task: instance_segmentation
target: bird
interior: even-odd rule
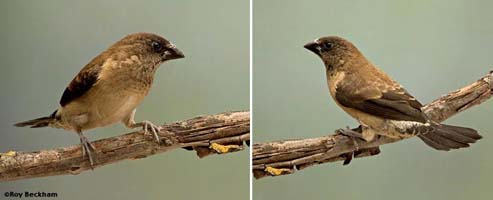
[[[475,129],[451,125],[441,124],[432,120],[423,111],[423,105],[397,82],[367,59],[350,41],[338,36],[325,36],[308,43],[304,47],[318,56],[323,61],[330,95],[339,107],[360,123],[359,132],[347,128],[348,135],[360,138],[366,141],[372,141],[377,137],[383,136],[393,138],[402,139],[417,136],[427,145],[438,150],[449,151],[449,150],[469,147],[471,143],[474,143],[482,137]]]
[[[123,123],[127,128],[143,128],[145,135],[150,130],[159,144],[160,140],[157,134],[162,129],[149,121],[134,122],[136,108],[148,93],[153,83],[154,75],[161,64],[170,60],[185,58],[184,54],[171,42],[157,34],[140,32],[127,35],[91,60],[88,64],[84,66],[68,85],[64,91],[59,102],[60,106],[51,115],[13,124],[18,127],[24,127],[28,126],[32,128],[49,127],[62,129],[78,133],[84,157],[87,153],[92,168],[94,162],[91,151],[96,149],[88,140],[83,133],[84,131],[113,124],[119,122]]]

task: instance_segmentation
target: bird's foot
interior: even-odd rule
[[[166,131],[161,127],[153,124],[152,122],[145,120],[146,121],[141,122],[143,127],[144,133],[145,134],[147,134],[149,130],[150,130],[155,138],[158,145],[161,145],[161,140],[164,140],[164,144],[165,146],[169,146],[173,144],[173,142],[168,138],[164,137],[161,139],[158,134],[159,132]]]
[[[350,129],[347,125],[346,129],[340,129],[336,130],[336,133],[350,137],[352,140],[357,149],[359,149],[358,144],[357,146],[356,138],[363,139],[362,133],[358,132],[357,133],[357,129],[361,127],[361,126],[355,129]],[[352,160],[354,156],[354,152],[350,152],[339,155],[344,158],[343,165],[349,165]]]
[[[216,153],[220,154],[232,152],[238,151],[242,149],[242,147],[238,145],[223,145],[216,143],[212,143],[209,148],[213,149]]]
[[[163,129],[159,126],[157,126],[152,123],[152,122],[146,120],[142,122],[141,122],[143,127],[144,133],[144,134],[148,134],[149,129],[150,130],[155,138],[158,144],[160,145],[161,143],[161,141],[158,135],[158,131],[159,132]]]
[[[355,128],[356,129],[351,129],[348,127],[345,128],[347,129],[338,129],[337,128],[336,133],[350,137],[355,138],[361,139],[366,141],[362,133],[363,132],[358,132],[361,131],[361,127]]]
[[[353,129],[348,128],[350,127],[346,127],[346,129],[340,129],[336,130],[336,133],[347,136],[352,139],[352,141],[357,150],[359,150],[359,146],[357,141],[355,140],[359,139],[365,141],[366,141],[362,133],[357,131],[361,130],[361,125],[360,127]],[[349,164],[350,160],[351,161],[353,154],[351,152],[351,155],[345,155],[346,159],[344,163],[345,163],[345,165]],[[349,158],[350,156],[351,158]]]
[[[94,145],[90,143],[86,137],[84,135],[80,134],[80,141],[82,149],[82,156],[84,157],[87,155],[89,159],[91,167],[91,169],[93,169],[94,161],[92,156],[91,151],[95,151],[96,149]]]
[[[364,149],[360,149],[360,148],[358,144],[357,139],[361,140],[365,142],[373,140],[374,138],[369,139],[369,138],[364,137],[363,130],[367,130],[369,129],[365,129],[360,125],[359,127],[352,129],[348,127],[345,128],[347,129],[340,129],[336,130],[336,133],[347,136],[351,138],[353,142],[353,144],[356,148],[356,150],[352,152],[341,154],[340,157],[344,158],[343,166],[344,165],[349,165],[353,158],[360,157],[367,155],[376,155],[380,153],[379,147],[368,148]],[[374,136],[377,140],[380,136],[381,135],[374,135]]]

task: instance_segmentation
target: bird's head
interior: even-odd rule
[[[134,55],[138,57],[142,61],[149,61],[157,65],[163,62],[170,60],[184,58],[184,54],[173,44],[164,38],[158,35],[150,33],[137,33],[128,35],[110,47],[110,51],[114,53],[119,54],[124,57],[130,57]]]
[[[319,56],[323,61],[325,65],[327,70],[339,70],[343,68],[344,64],[363,55],[359,51],[352,43],[345,39],[337,36],[328,36],[319,38],[312,42],[306,44],[304,47]]]

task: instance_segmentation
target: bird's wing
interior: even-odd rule
[[[102,60],[103,56],[99,55],[101,56],[96,57],[79,72],[66,88],[59,102],[62,107],[68,104],[74,100],[82,96],[94,86],[98,79],[100,73],[102,69],[102,66],[105,60]]]
[[[391,85],[382,83],[377,81],[358,88],[355,92],[355,85],[351,85],[353,81],[347,81],[344,83],[337,84],[335,95],[336,100],[343,106],[352,108],[371,115],[387,119],[411,121],[426,122],[426,115],[421,110],[422,104],[419,102],[404,89],[399,85],[393,82]]]

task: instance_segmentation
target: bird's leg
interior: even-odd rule
[[[365,141],[370,142],[374,140],[378,135],[376,130],[366,126],[362,126],[362,132],[361,130],[362,136],[362,137]]]
[[[147,134],[149,130],[151,131],[156,140],[158,144],[161,144],[161,140],[159,137],[158,133],[162,131],[162,127],[155,125],[149,121],[145,120],[141,122],[137,123],[136,123],[134,119],[135,113],[135,108],[127,117],[122,120],[125,125],[130,128],[135,128],[142,127],[144,131],[144,134]],[[165,138],[165,145],[170,145],[174,143],[167,138]]]
[[[94,162],[92,157],[91,150],[95,150],[95,148],[88,140],[83,134],[81,130],[77,130],[77,134],[79,135],[80,141],[82,147],[82,151],[83,157],[87,154],[88,157],[90,162],[91,168],[93,168]]]

